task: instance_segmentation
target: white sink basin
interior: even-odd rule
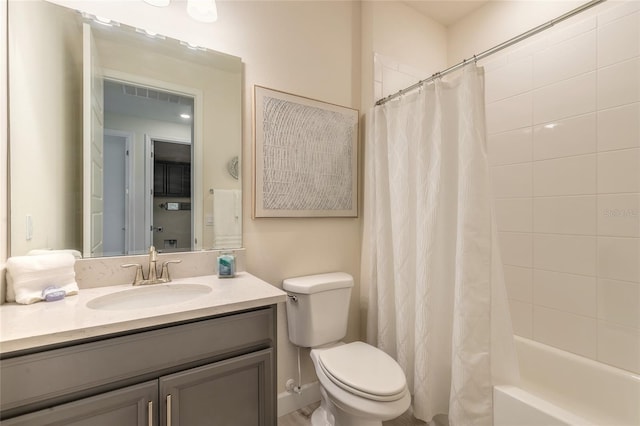
[[[158,284],[141,287],[137,287],[98,297],[88,302],[87,307],[98,310],[131,310],[156,307],[180,303],[205,295],[211,292],[211,287],[200,284],[188,284]]]

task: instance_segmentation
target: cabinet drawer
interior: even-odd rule
[[[0,361],[0,386],[2,397],[0,408],[3,417],[41,408],[49,404],[69,401],[124,385],[136,383],[147,379],[157,372],[166,373],[176,371],[182,366],[188,366],[236,355],[257,349],[275,346],[274,308],[269,308],[215,318],[107,339],[8,359]]]

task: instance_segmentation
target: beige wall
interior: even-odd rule
[[[11,238],[14,253],[25,253],[30,249],[80,247],[80,227],[75,225],[81,222],[81,206],[77,204],[81,201],[81,174],[79,157],[81,153],[80,135],[77,123],[81,118],[79,106],[81,74],[81,46],[78,39],[69,35],[78,28],[76,24],[56,15],[56,8],[36,8],[33,2],[15,2],[11,4],[13,20],[24,21],[24,25],[16,25],[15,37],[9,40],[10,46],[19,38],[19,48],[10,48],[12,67],[10,83],[21,95],[12,97],[10,101],[11,156],[12,160],[11,175],[11,194],[30,194],[29,198],[22,203],[12,205],[11,221],[14,225]],[[25,237],[25,221],[27,214],[33,217],[33,238],[28,241]],[[32,58],[39,56],[43,61],[33,62]],[[33,32],[32,28],[38,28],[39,32]]]

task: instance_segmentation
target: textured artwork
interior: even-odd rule
[[[326,216],[357,217],[357,158],[358,114],[356,110],[255,86],[254,111],[255,149],[254,162],[254,217],[295,217]]]

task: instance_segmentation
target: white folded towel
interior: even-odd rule
[[[35,255],[39,255],[57,253],[68,253],[73,255],[76,259],[80,259],[82,258],[82,254],[78,250],[72,249],[57,249],[59,250],[51,249],[33,249],[35,250],[31,250],[26,254],[30,256]]]
[[[55,286],[65,291],[66,296],[77,294],[79,289],[75,279],[75,272],[74,268],[75,258],[71,253],[53,253],[33,256],[19,256],[7,258],[7,301],[23,304],[30,304],[43,300],[42,292],[46,287]]]

